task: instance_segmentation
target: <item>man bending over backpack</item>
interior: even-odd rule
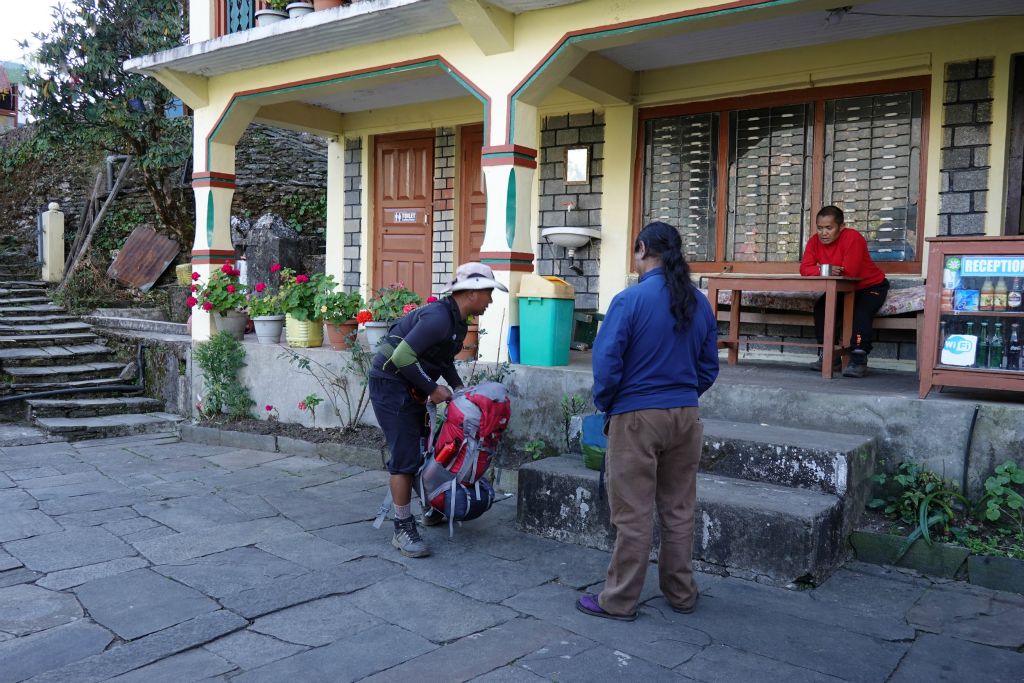
[[[430,551],[420,536],[410,508],[413,479],[422,463],[421,439],[425,436],[426,400],[439,404],[451,399],[453,391],[463,386],[454,364],[455,355],[461,351],[468,328],[467,317],[482,315],[490,303],[493,289],[508,292],[507,288],[495,280],[491,267],[471,261],[458,267],[455,278],[448,289],[452,295],[414,310],[391,325],[387,334],[377,347],[369,380],[369,393],[376,418],[384,433],[389,451],[390,490],[394,509],[394,534],[392,545],[407,557],[427,557]],[[449,386],[437,384],[442,376]]]

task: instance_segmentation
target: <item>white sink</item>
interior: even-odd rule
[[[600,238],[602,232],[597,228],[560,226],[543,228],[540,235],[551,243],[569,250],[568,256],[573,258],[575,249],[584,246],[593,238]]]

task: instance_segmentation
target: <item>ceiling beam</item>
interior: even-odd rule
[[[323,108],[298,102],[279,103],[260,107],[255,116],[255,121],[286,129],[306,132],[325,137],[335,137],[343,132],[343,119],[342,114]]]
[[[511,51],[514,46],[514,28],[515,18],[513,14],[494,6],[483,0],[448,0],[449,8],[463,27],[485,55],[491,55]]]
[[[151,75],[193,110],[204,107],[209,103],[208,92],[208,79],[203,76],[199,76],[171,69],[154,70]]]
[[[569,74],[560,85],[565,90],[603,105],[618,105],[630,103],[633,97],[635,73],[599,54],[591,53],[584,58]]]

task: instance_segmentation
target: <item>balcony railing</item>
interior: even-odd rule
[[[220,0],[216,5],[215,37],[248,30],[255,26],[255,12],[267,8],[267,0]],[[345,0],[344,4],[351,4],[362,0]]]

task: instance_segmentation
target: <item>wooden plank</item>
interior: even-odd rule
[[[121,284],[147,291],[174,260],[180,250],[180,245],[175,241],[158,233],[150,226],[139,226],[131,234],[107,271],[107,275]]]

